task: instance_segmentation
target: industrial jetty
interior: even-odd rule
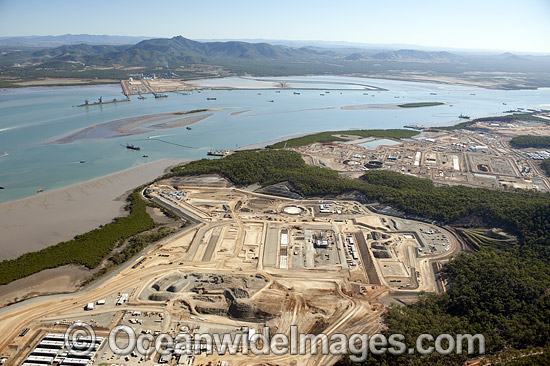
[[[76,106],[78,107],[82,107],[96,105],[109,104],[113,103],[126,102],[130,101],[130,99],[131,98],[127,97],[123,99],[118,99],[114,98],[111,100],[105,100],[105,102],[101,96],[97,102],[94,102],[90,103],[87,98],[82,105],[80,104]]]

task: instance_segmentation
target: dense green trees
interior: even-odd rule
[[[545,136],[523,135],[518,136],[514,137],[510,140],[510,145],[517,148],[550,148],[550,136]]]
[[[541,161],[540,166],[541,168],[547,176],[550,176],[550,159],[545,159]]]
[[[409,138],[419,133],[418,132],[409,130],[399,129],[378,130],[375,129],[371,130],[358,130],[332,131],[322,132],[279,142],[268,146],[268,148],[298,147],[308,145],[312,143],[322,143],[340,141],[347,141],[344,139],[334,135],[353,135],[365,137],[391,138],[396,139]]]
[[[418,102],[416,103],[407,103],[398,105],[398,107],[403,108],[415,108],[426,107],[443,105],[446,103],[438,102]]]
[[[541,122],[548,123],[548,119],[541,118],[536,116],[532,113],[514,113],[506,115],[498,116],[494,116],[488,117],[478,118],[473,121],[478,122],[499,122],[520,121],[537,121]]]

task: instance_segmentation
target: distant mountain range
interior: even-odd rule
[[[181,60],[186,62],[190,60],[204,61],[210,59],[222,59],[231,58],[253,60],[263,60],[268,59],[272,60],[289,59],[297,60],[305,57],[318,56],[318,52],[302,48],[299,49],[281,46],[275,46],[265,43],[250,43],[234,41],[224,42],[208,42],[204,43],[191,40],[180,36],[167,39],[152,39],[142,41],[122,52],[136,55],[145,52],[150,52],[152,57],[168,57]]]
[[[210,42],[202,43],[178,36],[168,39],[153,39],[143,40],[134,45],[100,45],[80,44],[64,45],[52,48],[28,49],[23,51],[19,50],[6,55],[4,59],[12,59],[8,56],[20,56],[21,61],[62,61],[79,62],[88,65],[108,66],[114,64],[128,66],[176,66],[193,63],[217,63],[253,61],[270,61],[309,62],[322,57],[328,58],[334,57],[334,53],[328,50],[322,51],[306,48],[294,48],[283,46],[276,46],[265,43],[250,43],[234,41],[224,42]]]
[[[388,51],[352,49],[341,49],[337,51],[326,48],[307,46],[298,48],[264,43],[251,43],[239,41],[215,42],[198,42],[179,36],[167,39],[163,38],[142,40],[133,45],[113,45],[116,43],[135,38],[129,37],[110,36],[111,44],[95,45],[87,43],[77,44],[68,44],[52,48],[42,48],[38,50],[27,52],[26,57],[51,60],[81,62],[87,64],[108,65],[113,63],[128,66],[161,65],[170,64],[174,66],[191,63],[203,63],[239,61],[276,61],[299,62],[348,61],[406,62],[462,64],[482,63],[485,67],[491,61],[516,69],[526,66],[530,63],[537,64],[550,58],[549,56],[519,56],[509,53],[498,55],[461,55],[444,51],[437,52],[406,49]],[[57,41],[72,40],[104,40],[104,36],[68,36],[40,37],[47,41],[54,37]]]
[[[512,53],[492,54],[474,54],[412,49],[363,49],[351,44],[347,47],[320,47],[315,45],[295,47],[265,43],[252,43],[240,41],[229,41],[199,42],[179,36],[171,38],[143,39],[139,37],[65,35],[65,36],[7,39],[12,46],[0,46],[3,51],[0,55],[0,71],[16,76],[28,76],[31,66],[36,71],[34,75],[53,74],[48,70],[83,71],[91,66],[120,69],[130,67],[139,67],[151,71],[159,68],[174,69],[196,65],[207,67],[218,67],[224,70],[224,74],[242,74],[246,73],[263,76],[318,74],[406,75],[412,73],[453,76],[457,75],[474,78],[474,73],[529,73],[533,75],[529,84],[512,80],[514,84],[523,87],[533,87],[550,83],[550,56],[517,55]],[[67,42],[81,41],[77,44],[65,44],[54,47],[13,47],[17,40],[30,43]],[[507,88],[508,78],[495,79]],[[126,77],[128,73],[111,74],[111,77]],[[196,73],[188,73],[186,77],[197,77]],[[541,72],[546,81],[541,82]],[[100,41],[104,44],[93,44]]]

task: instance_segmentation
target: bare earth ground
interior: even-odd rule
[[[6,285],[0,286],[0,308],[12,302],[25,298],[45,294],[70,292],[78,289],[81,282],[89,275],[90,271],[80,266],[72,265],[68,265],[52,269],[48,269],[24,278],[17,280]]]
[[[0,260],[15,258],[27,252],[39,250],[51,245],[68,240],[79,234],[89,231],[103,224],[107,223],[115,217],[122,215],[125,203],[123,195],[141,183],[153,180],[160,175],[169,167],[187,161],[180,159],[164,159],[85,182],[23,199],[0,204],[0,230],[2,237],[0,244]]]

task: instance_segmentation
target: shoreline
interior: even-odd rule
[[[299,133],[283,136],[276,139],[271,140],[262,142],[254,143],[242,146],[234,150],[237,151],[250,150],[257,149],[262,149],[266,148],[266,146],[274,144],[279,142],[284,141],[295,138],[297,138],[305,136],[312,134],[311,132],[307,132],[305,133]]]
[[[124,198],[129,191],[162,175],[171,167],[191,161],[190,159],[162,159],[82,182],[59,188],[37,195],[6,202],[0,204],[0,228],[3,240],[0,244],[0,260],[13,259],[27,252],[37,251],[49,246],[71,239],[75,236],[89,231],[109,222],[116,217],[125,214],[124,207],[126,203]]]
[[[548,88],[549,87],[519,87],[521,86],[507,87],[486,81],[484,82],[478,82],[466,79],[450,78],[443,76],[426,77],[421,75],[408,76],[404,75],[389,75],[383,74],[379,75],[347,74],[331,74],[331,76],[352,77],[354,78],[390,80],[419,83],[432,83],[436,84],[475,87],[490,90],[536,90]],[[343,91],[356,90],[385,91],[386,89],[381,88],[371,85],[365,85],[365,89],[333,88],[297,88],[287,85],[280,87],[276,85],[269,87],[249,87],[194,85],[194,81],[223,79],[230,77],[235,77],[253,81],[280,83],[287,84],[277,80],[264,79],[263,81],[260,76],[248,76],[236,75],[220,77],[204,78],[178,79],[182,82],[191,85],[192,89],[157,91],[162,93],[195,90],[273,90],[326,90]],[[37,88],[48,87],[68,87],[83,86],[106,85],[120,85],[121,80],[107,79],[76,79],[64,78],[49,78],[26,81],[27,85],[13,84],[0,86],[0,90],[5,89]],[[299,75],[271,76],[265,78],[276,77],[298,77],[327,76],[325,75],[309,74]],[[53,82],[49,83],[44,83],[45,80]],[[350,83],[354,85],[360,86],[361,84]]]

